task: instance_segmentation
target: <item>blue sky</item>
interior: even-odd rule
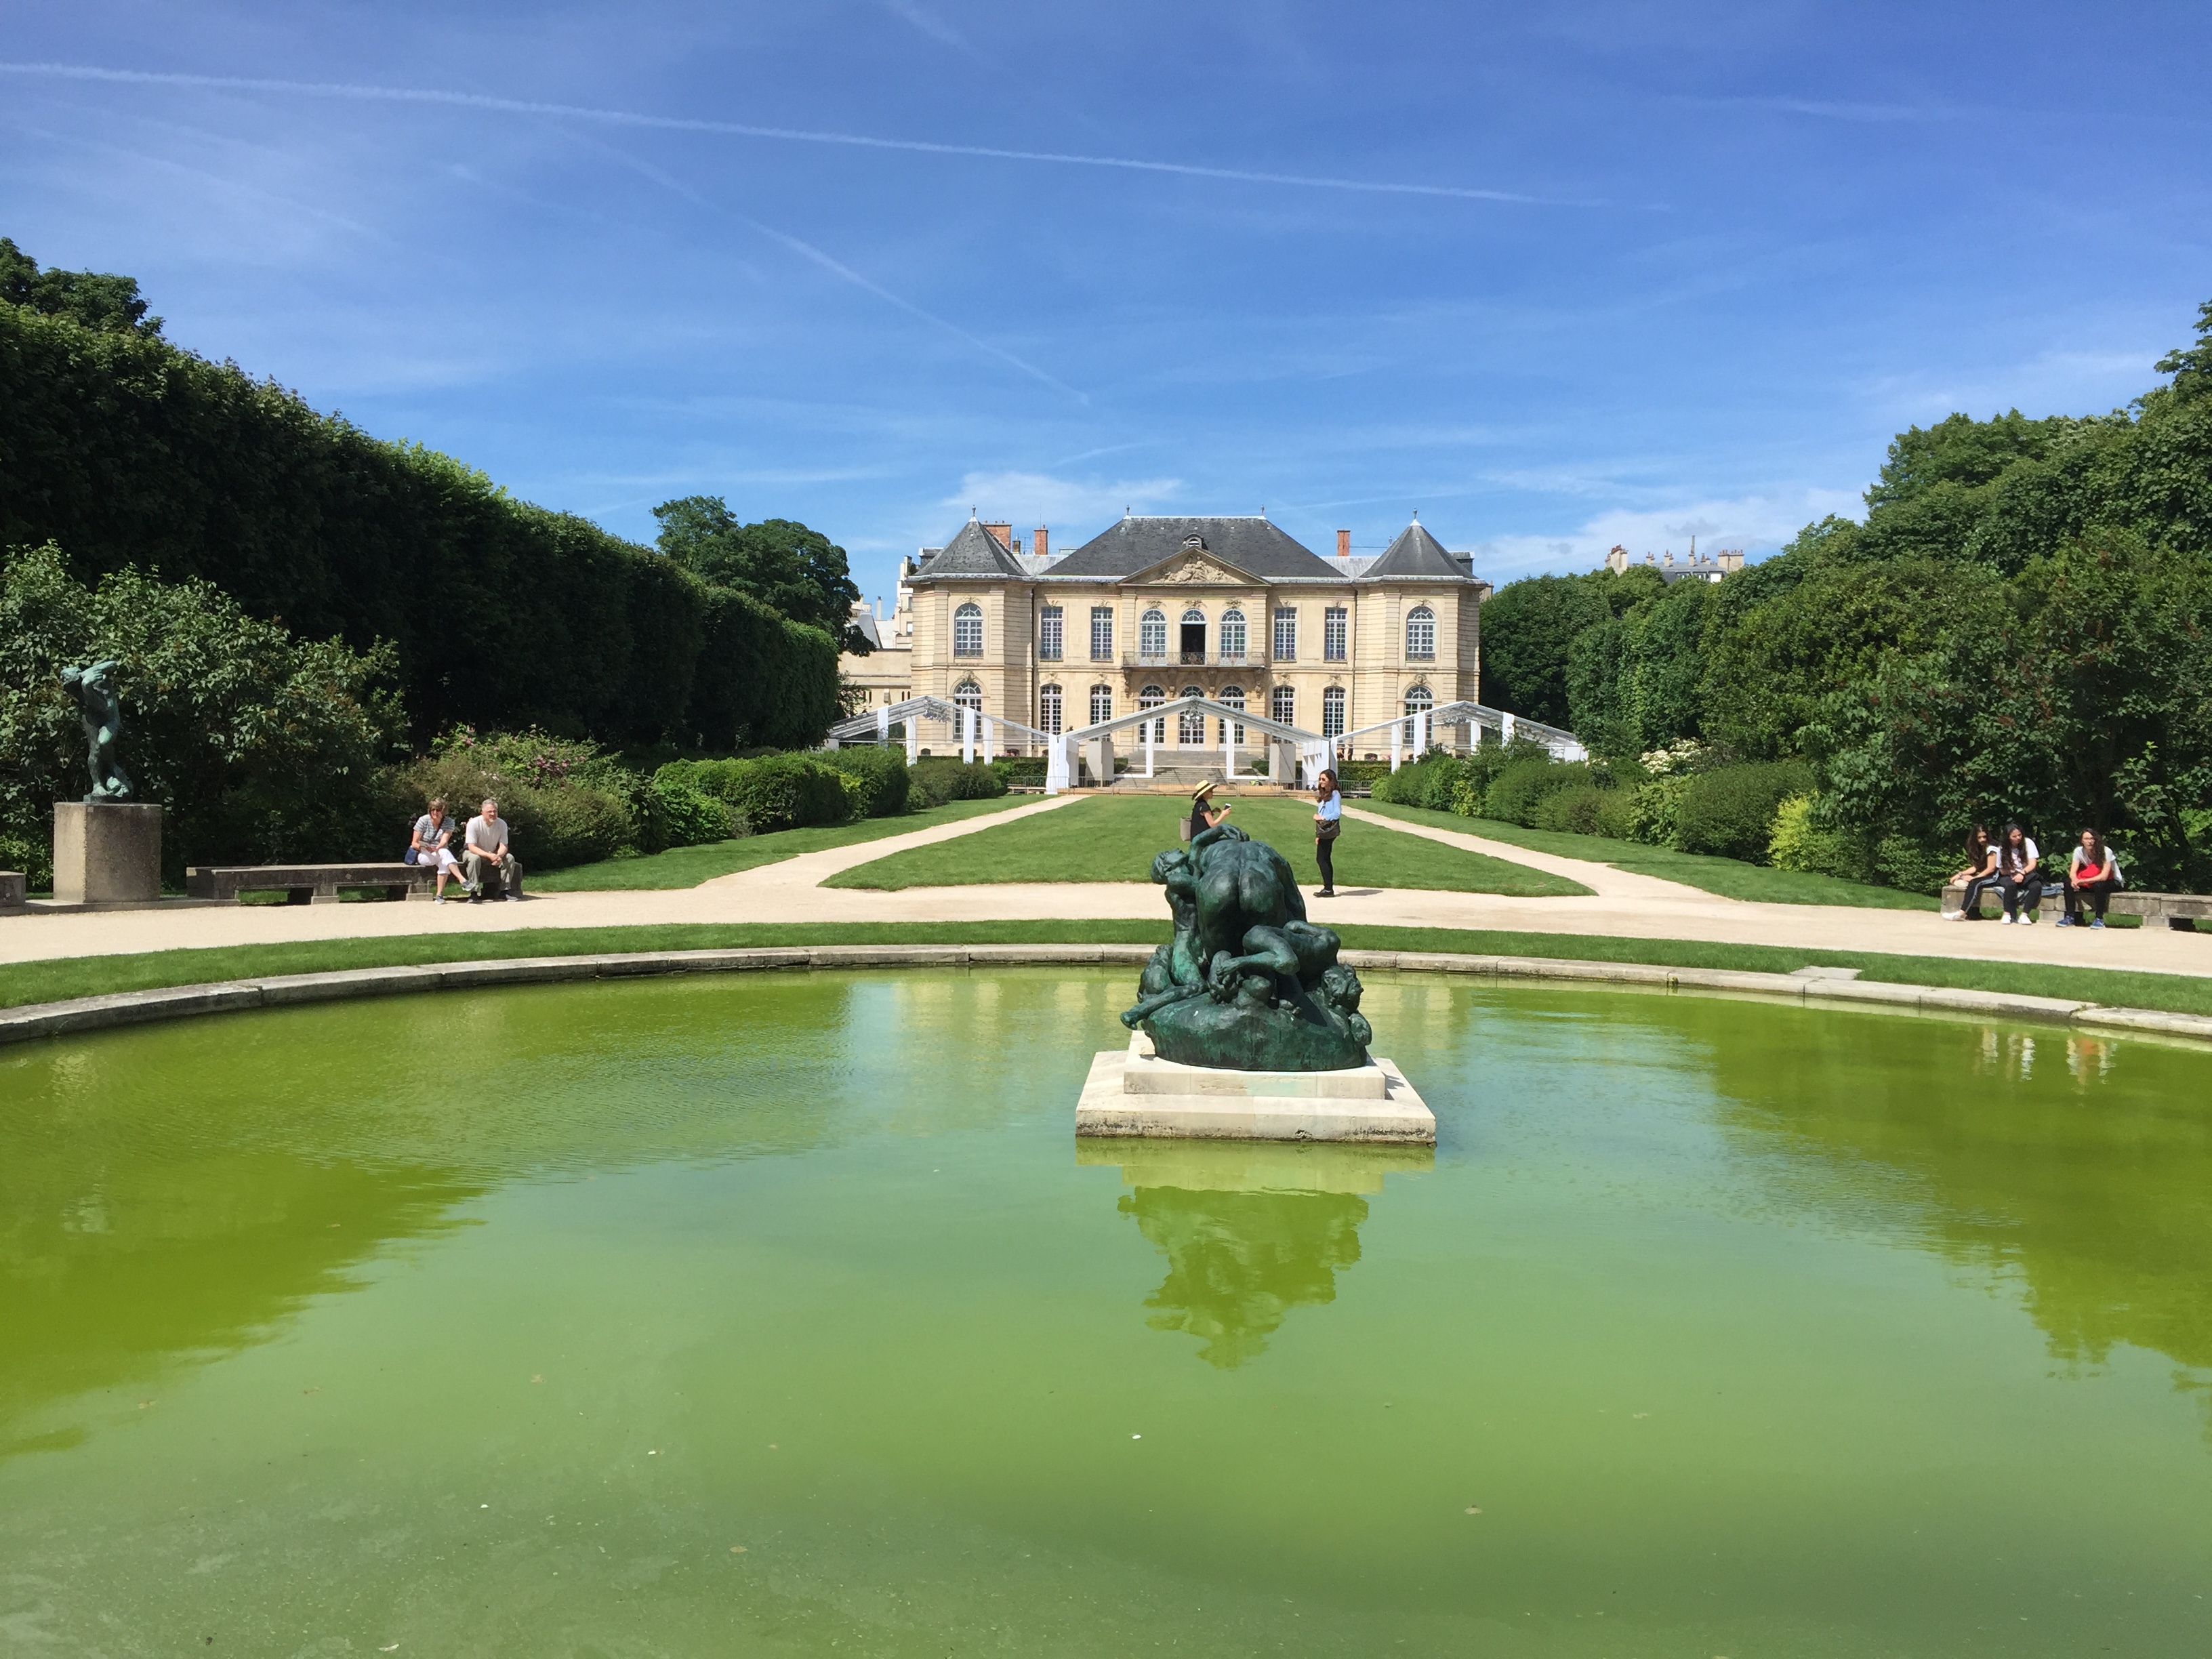
[[[137,275],[178,343],[275,378],[376,433],[450,451],[523,495],[649,540],[653,504],[681,493],[722,494],[742,515],[803,518],[850,549],[864,592],[887,596],[895,560],[980,510],[1074,544],[1121,512],[1267,512],[1311,546],[1380,547],[1413,512],[1492,578],[1595,566],[1605,548],[1771,547],[1822,512],[1853,513],[1893,432],[1952,410],[2102,411],[2138,393],[2212,291],[2212,6],[2042,5],[1040,3],[905,0],[596,6],[17,4],[0,48],[0,228],[43,262]]]

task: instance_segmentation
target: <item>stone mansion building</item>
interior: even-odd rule
[[[1006,523],[969,521],[946,544],[902,562],[896,609],[888,619],[856,606],[856,621],[880,641],[874,653],[842,660],[857,712],[927,694],[1058,734],[1194,693],[1330,738],[1453,701],[1478,701],[1479,610],[1491,586],[1472,574],[1472,555],[1449,553],[1415,520],[1378,556],[1353,556],[1343,530],[1334,558],[1315,554],[1261,515],[1242,517],[1127,516],[1069,553],[1053,552],[1042,527],[1024,552]],[[1208,731],[1201,715],[1159,723],[1156,743],[1216,748],[1231,734]],[[921,738],[939,749],[957,739],[948,725]]]

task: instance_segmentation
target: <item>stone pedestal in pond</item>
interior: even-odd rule
[[[1339,1071],[1261,1072],[1186,1065],[1158,1058],[1149,1036],[1139,1031],[1126,1049],[1097,1053],[1076,1111],[1078,1136],[1372,1142],[1432,1145],[1436,1139],[1435,1117],[1393,1061],[1381,1057]]]
[[[60,903],[138,904],[159,901],[162,809],[159,805],[115,802],[64,801],[56,804],[54,835],[54,896]]]

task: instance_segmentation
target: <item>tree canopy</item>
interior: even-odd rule
[[[673,562],[708,582],[747,593],[798,621],[829,632],[848,651],[865,653],[872,647],[850,621],[860,592],[850,578],[847,551],[805,525],[781,518],[742,524],[720,496],[696,495],[665,501],[653,510],[660,525],[658,546]]]
[[[0,237],[0,301],[51,316],[64,316],[89,329],[152,337],[160,335],[163,319],[146,317],[149,303],[141,296],[136,279],[118,275],[41,268],[9,238]]]
[[[2143,876],[2212,884],[2212,301],[2199,309],[2196,343],[2160,358],[2157,372],[2171,378],[2124,410],[2084,416],[1954,416],[1897,436],[1868,495],[1863,522],[1831,518],[1808,526],[1781,553],[1712,586],[1633,586],[1609,572],[1532,578],[1500,587],[1481,615],[1485,700],[1574,729],[1601,753],[1628,759],[1688,737],[1740,761],[1811,760],[1820,783],[1815,817],[1866,848],[1947,842],[1974,822],[2021,817],[2050,844],[2087,826],[2112,833]]]

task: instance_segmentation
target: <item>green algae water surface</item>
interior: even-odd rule
[[[841,1655],[2186,1656],[2212,1645],[2212,1056],[2153,1042],[1707,1000],[1376,977],[1367,1010],[1440,1117],[1437,1151],[1074,1142],[1071,1113],[1091,1051],[1119,1039],[1126,971],[754,975],[496,991],[237,1016],[0,1053],[0,1655]]]

